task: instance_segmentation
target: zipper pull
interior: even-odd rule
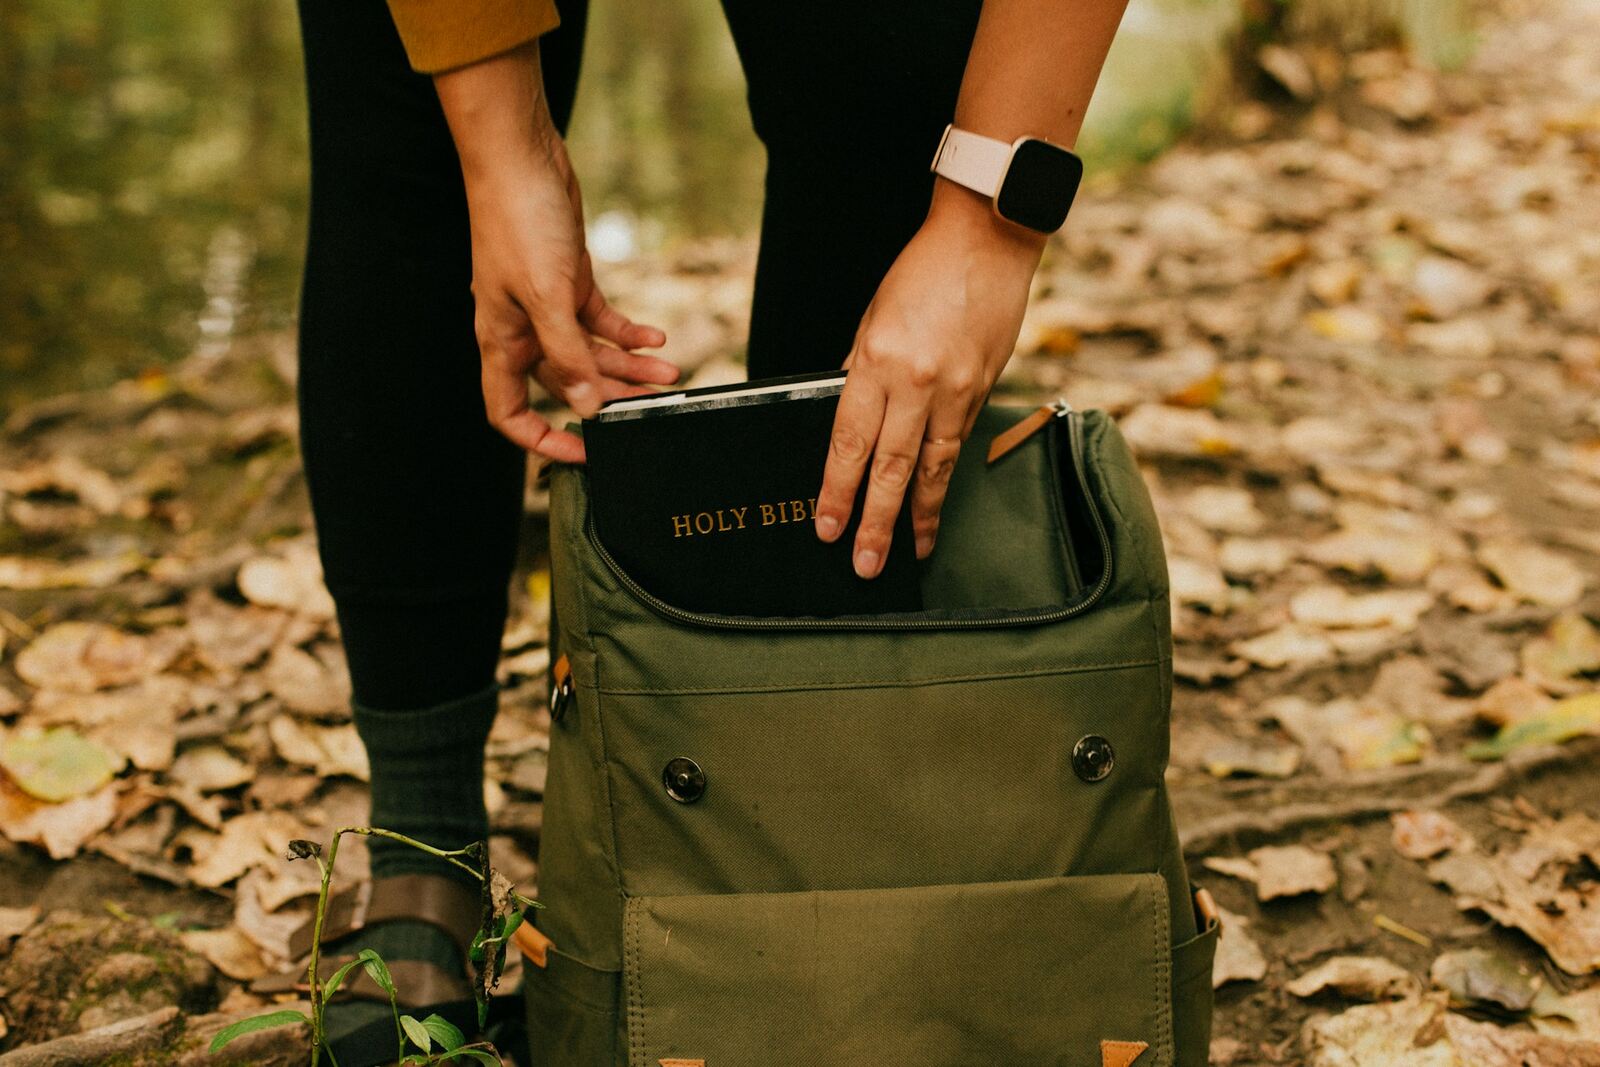
[[[992,439],[987,456],[987,463],[992,464],[1013,450],[1049,423],[1053,418],[1064,417],[1074,409],[1064,398],[1058,398],[1044,405]]]

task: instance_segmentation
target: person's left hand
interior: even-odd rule
[[[835,541],[846,526],[863,476],[869,481],[853,552],[854,570],[863,578],[874,578],[882,569],[905,493],[910,490],[917,557],[931,553],[937,536],[939,516],[959,449],[1015,345],[1044,238],[998,220],[985,203],[964,190],[941,188],[930,216],[890,268],[864,316],[845,366],[849,371],[833,427],[822,487],[816,502],[815,528],[823,541]]]

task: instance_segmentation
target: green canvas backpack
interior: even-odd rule
[[[1024,414],[992,405],[983,412],[953,476],[937,548],[925,568],[920,613],[835,619],[721,617],[687,612],[660,601],[617,566],[588,521],[584,468],[562,465],[552,472],[552,565],[560,651],[541,845],[539,932],[550,947],[525,980],[534,1064],[567,1067],[846,1067],[850,1065],[1164,1067],[1206,1062],[1216,913],[1188,884],[1164,786],[1171,687],[1171,646],[1166,567],[1155,515],[1133,459],[1109,416],[1062,411],[993,464],[984,462],[989,443]]]

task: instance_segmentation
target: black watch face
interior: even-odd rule
[[[995,201],[996,210],[1005,219],[1037,231],[1051,233],[1059,229],[1064,222],[1081,180],[1083,167],[1080,159],[1071,152],[1042,140],[1028,139],[1018,145]]]

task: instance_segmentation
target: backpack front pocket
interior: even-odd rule
[[[1100,1067],[1104,1064],[1171,1067],[1172,1051],[1167,890],[1160,874],[1139,873],[893,889],[643,897],[627,900],[624,922],[624,1002],[630,1067],[701,1063],[706,1067],[800,1067],[896,1064],[936,1067],[982,1064],[992,1067]]]

